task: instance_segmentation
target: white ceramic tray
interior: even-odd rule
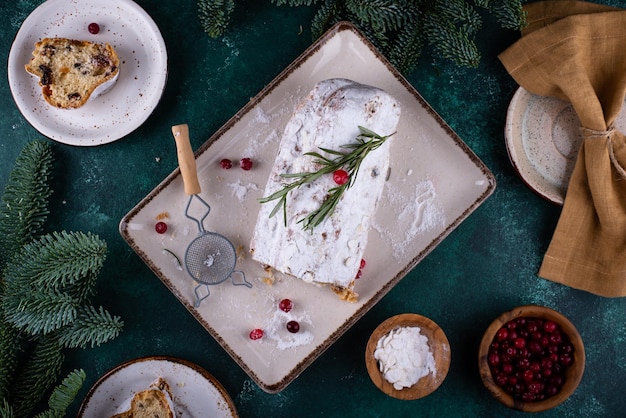
[[[213,417],[218,418],[234,418],[238,417],[233,401],[220,382],[204,369],[190,362],[180,359],[169,357],[146,357],[132,360],[117,366],[100,378],[92,387],[83,401],[78,414],[78,418],[108,418],[115,414],[121,413],[130,409],[131,401],[135,393],[146,390],[159,378],[165,379],[171,389],[176,417],[195,418]]]
[[[131,0],[47,0],[34,10],[23,22],[11,47],[8,62],[8,76],[10,88],[18,108],[31,125],[44,135],[61,143],[78,146],[92,146],[110,143],[123,137],[135,130],[150,116],[162,96],[167,76],[167,52],[161,33],[152,18],[139,6]],[[31,60],[34,43],[46,37],[58,37],[112,44],[120,59],[120,73],[115,85],[107,93],[89,100],[82,108],[68,110],[55,108],[44,101],[37,78],[25,71],[24,66]],[[90,34],[87,28],[90,22],[99,23],[100,30],[99,34]]]
[[[189,197],[184,194],[179,169],[173,172],[121,220],[120,231],[126,241],[190,312],[263,390],[276,393],[287,386],[373,306],[493,192],[496,184],[493,175],[403,77],[349,23],[340,23],[309,48],[199,148],[196,157],[203,197],[213,206],[205,228],[225,236],[241,249],[242,256],[235,269],[243,271],[254,287],[234,286],[227,281],[210,287],[211,295],[195,308],[194,283],[168,251],[182,260],[186,248],[197,233],[197,226],[183,215]],[[373,223],[364,257],[367,264],[354,290],[360,294],[358,303],[343,302],[327,288],[317,287],[278,274],[271,286],[263,280],[267,273],[246,255],[259,208],[258,200],[263,192],[283,130],[294,108],[309,92],[317,81],[335,77],[344,77],[384,89],[397,98],[403,108],[397,134],[391,139],[391,172]],[[242,157],[252,158],[255,164],[251,171],[243,171],[236,165],[230,170],[221,169],[218,162],[225,157],[237,162]],[[168,233],[159,236],[154,229],[157,215],[167,211]],[[287,315],[276,306],[282,298],[290,298],[296,306]],[[283,326],[290,319],[299,321],[301,328],[299,334],[289,334]],[[253,341],[248,337],[252,328],[262,328],[267,332],[262,339]],[[171,141],[171,153],[176,152],[170,131],[162,134]],[[193,139],[193,121],[179,121],[188,124]]]

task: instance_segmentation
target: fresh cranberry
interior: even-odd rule
[[[357,272],[356,277],[355,275],[355,279],[360,279],[362,275],[362,271],[360,268]]]
[[[229,159],[228,159],[225,158],[220,161],[220,167],[227,170],[231,168],[232,168],[232,161]]]
[[[333,172],[333,179],[336,184],[341,185],[345,184],[348,180],[349,176],[348,172],[342,169],[338,169]]]
[[[497,331],[496,336],[496,338],[501,341],[505,340],[508,336],[508,332],[506,328],[501,328]]]
[[[286,326],[287,330],[292,333],[296,333],[299,331],[300,327],[299,323],[296,321],[292,321],[294,320],[290,321],[289,321]]]
[[[502,367],[502,372],[506,373],[507,374],[511,374],[513,371],[513,367],[511,363],[504,363]]]
[[[365,259],[361,259],[360,264],[360,269],[361,269],[365,268],[366,264],[366,263]]]
[[[557,330],[558,326],[555,322],[551,321],[546,321],[543,325],[543,330],[547,333],[553,333]]]
[[[252,169],[253,165],[253,163],[251,159],[249,158],[242,158],[240,161],[240,166],[243,170],[248,171]]]
[[[499,364],[500,362],[500,358],[498,354],[497,353],[493,353],[488,356],[488,362],[491,366],[495,366]]]
[[[573,353],[574,349],[568,337],[554,321],[546,320],[539,318],[525,318],[521,317],[510,321],[503,325],[497,332],[490,346],[487,360],[495,383],[516,399],[531,402],[541,401],[560,392],[563,385],[566,370],[574,361]]]
[[[254,329],[250,332],[249,337],[252,340],[257,340],[263,337],[264,333],[265,332],[261,329],[255,328],[257,329]]]
[[[88,29],[89,33],[94,34],[98,34],[100,30],[100,28],[98,24],[94,22],[88,25]]]
[[[285,312],[289,312],[292,310],[293,306],[293,304],[291,300],[289,299],[282,299],[279,303],[279,309]]]
[[[162,221],[160,221],[155,224],[155,231],[160,234],[162,234],[166,232],[168,228],[166,223]]]

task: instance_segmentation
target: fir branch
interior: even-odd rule
[[[328,28],[342,20],[342,15],[344,12],[343,3],[333,0],[324,0],[322,4],[316,13],[312,20],[311,29],[313,39],[319,38],[324,32]]]
[[[30,354],[24,366],[16,377],[10,389],[10,394],[11,406],[16,417],[21,417],[32,416],[32,412],[38,403],[42,400],[45,393],[54,383],[58,377],[64,359],[58,339],[54,335],[50,334],[37,339],[36,345]]]
[[[9,390],[10,384],[18,363],[18,353],[22,350],[18,331],[11,326],[0,312],[0,399],[6,398]]]
[[[346,0],[346,9],[352,13],[362,26],[369,26],[375,31],[396,31],[412,19],[415,15],[415,11],[412,6],[413,2],[404,0],[399,0],[394,2],[387,0]]]
[[[425,29],[431,46],[443,57],[452,60],[459,66],[472,67],[477,67],[481,57],[476,45],[463,30],[458,28],[450,22],[440,25],[434,22],[426,22]]]
[[[309,6],[313,4],[317,3],[317,0],[272,0],[272,4],[273,3],[278,6],[286,5],[293,6]]]
[[[230,22],[231,16],[235,8],[234,0],[198,0],[198,13],[200,21],[204,31],[211,37],[215,38],[224,34]]]
[[[347,152],[339,151],[324,148],[319,148],[324,152],[330,155],[330,157],[324,156],[317,152],[309,152],[304,154],[314,158],[313,163],[321,168],[314,172],[293,173],[280,175],[286,179],[298,179],[290,183],[284,184],[283,188],[266,197],[259,199],[260,204],[267,203],[275,200],[279,201],[268,216],[273,217],[282,207],[285,226],[287,222],[286,208],[287,204],[287,197],[289,193],[305,184],[313,182],[325,175],[331,174],[340,169],[345,169],[350,177],[346,183],[330,189],[327,196],[319,208],[297,222],[302,222],[304,230],[311,230],[332,214],[336,206],[346,190],[351,187],[358,174],[361,163],[369,153],[380,147],[392,135],[381,136],[366,128],[359,126],[360,133],[356,138],[355,142],[340,146]]]
[[[52,171],[53,159],[50,146],[44,141],[34,141],[27,144],[21,152],[16,161],[5,188],[0,205],[0,270],[7,261],[9,257],[37,235],[42,232],[44,223],[49,213],[47,206],[49,197],[52,193],[48,183]]]
[[[402,73],[407,73],[409,70],[417,65],[424,41],[421,35],[421,30],[417,29],[418,22],[412,22],[403,27],[398,33],[397,40],[391,48],[389,52],[389,59],[396,68]]]
[[[496,2],[490,2],[488,9],[496,18],[503,28],[515,30],[522,30],[527,24],[526,20],[527,14],[523,9],[522,4],[519,0],[503,0]]]
[[[83,287],[82,280],[89,279],[87,284],[93,286],[92,276],[98,273],[103,265],[107,251],[106,243],[97,236],[91,233],[61,231],[44,235],[39,239],[26,245],[7,266],[5,276],[15,282],[25,282],[35,289],[63,291],[69,286]],[[80,291],[84,294],[88,289]]]
[[[0,405],[0,417],[5,418],[13,418],[14,416],[13,411],[11,407],[6,398],[5,398],[3,399],[2,400],[2,405]]]
[[[7,322],[17,329],[34,336],[47,334],[71,323],[75,320],[77,315],[78,303],[69,295],[57,292],[43,293],[36,290],[23,288],[17,289],[10,288],[2,301],[2,310]]]
[[[72,371],[69,375],[64,378],[60,385],[54,389],[49,399],[48,404],[49,409],[35,416],[35,418],[60,418],[64,417],[68,408],[74,400],[82,387],[86,378],[85,372],[81,369]]]
[[[418,63],[423,47],[431,47],[436,55],[449,59],[459,66],[477,67],[480,57],[474,38],[482,26],[482,19],[476,8],[484,8],[494,15],[501,26],[508,29],[521,29],[525,24],[525,15],[522,9],[522,0],[503,0],[497,1],[479,0],[390,0],[305,0],[271,0],[275,5],[306,6],[317,5],[318,9],[311,22],[311,33],[315,40],[334,24],[343,20],[351,21],[401,72],[408,73]],[[221,14],[214,18],[216,24],[228,25]],[[224,0],[200,0],[201,2],[220,5]],[[206,14],[200,19],[211,19]]]
[[[123,327],[123,321],[117,316],[113,316],[101,306],[98,311],[92,306],[87,306],[82,308],[76,320],[68,327],[62,329],[58,332],[61,344],[67,348],[85,348],[89,344],[94,347],[113,339],[118,336]]]

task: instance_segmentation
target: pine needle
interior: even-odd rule
[[[47,207],[49,198],[52,192],[48,183],[50,179],[53,163],[52,151],[48,143],[41,141],[32,141],[25,146],[17,158],[13,169],[9,176],[0,204],[0,270],[4,265],[10,256],[36,236],[41,233],[49,212]]]

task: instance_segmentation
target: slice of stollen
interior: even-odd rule
[[[83,106],[90,98],[102,94],[112,87],[119,74],[119,59],[114,49],[108,44],[100,44],[87,41],[75,40],[64,38],[45,38],[35,44],[32,58],[25,67],[26,71],[38,77],[44,99],[53,106],[65,109],[71,109]]]

